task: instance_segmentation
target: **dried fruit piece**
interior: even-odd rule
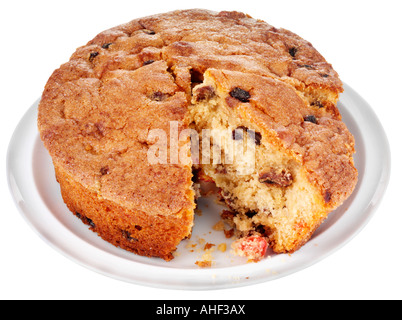
[[[315,106],[319,108],[323,108],[325,106],[319,101],[313,101],[311,104],[311,106]]]
[[[245,90],[238,87],[236,87],[229,93],[231,97],[235,98],[244,103],[249,102],[249,100],[251,96],[249,92]]]
[[[257,132],[254,132],[254,140],[256,145],[260,145],[261,143],[262,137],[261,133]]]
[[[309,115],[305,117],[304,116],[304,121],[309,122],[316,124],[317,124],[317,120],[315,116],[313,115]]]
[[[249,211],[244,214],[249,218],[251,218],[257,214],[257,212],[255,211]]]
[[[300,66],[301,67],[303,67],[309,70],[314,70],[314,67],[310,65],[305,64]]]
[[[243,126],[239,126],[239,127],[232,131],[232,139],[235,140],[242,140],[243,138],[243,131],[247,131],[250,138],[254,138],[254,141],[256,145],[260,145],[261,143],[262,137],[261,133],[255,131]]]
[[[96,57],[99,55],[99,52],[92,52],[91,54],[90,52],[89,61],[92,62],[95,58]]]
[[[155,33],[155,31],[147,29],[142,29],[143,32],[150,35],[154,35]]]
[[[94,222],[90,219],[86,217],[86,220],[89,225],[93,228],[97,227],[96,226]]]
[[[90,219],[83,215],[78,212],[75,212],[75,215],[84,223],[91,226],[94,229],[96,226],[94,222]]]
[[[236,128],[236,129],[232,131],[232,139],[235,140],[242,140],[243,138],[243,128],[245,127],[240,127]]]
[[[331,197],[332,197],[331,193],[328,191],[326,191],[324,197],[325,202],[328,203],[331,201]]]
[[[106,43],[102,45],[102,48],[105,49],[109,49],[109,47],[114,43]]]
[[[215,96],[215,91],[213,87],[211,86],[201,86],[195,92],[194,91],[195,99],[197,102],[209,100]]]
[[[144,66],[147,65],[151,64],[156,61],[153,60],[151,59],[149,60],[148,60],[144,62],[143,63]]]
[[[122,230],[123,237],[130,241],[138,241],[138,239],[131,237],[131,233],[125,230]]]
[[[267,171],[264,172],[259,175],[259,181],[262,183],[272,184],[276,184],[282,187],[287,187],[291,185],[293,181],[293,178],[290,172],[289,172],[284,169],[276,169],[272,168]]]
[[[168,98],[166,97],[169,97],[169,94],[163,93],[159,91],[158,91],[156,92],[155,92],[150,95],[150,99],[156,101],[162,101]]]
[[[293,48],[290,48],[288,52],[289,52],[289,54],[293,57],[291,58],[295,58],[298,50],[296,47],[291,47]]]
[[[103,167],[100,169],[101,176],[102,175],[110,174],[109,173],[109,167],[107,166]]]

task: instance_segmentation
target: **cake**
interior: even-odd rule
[[[196,179],[213,180],[228,208],[223,218],[234,227],[237,238],[261,243],[261,238],[276,253],[293,252],[301,247],[330,213],[349,197],[357,183],[357,171],[353,163],[354,139],[343,122],[336,105],[343,86],[335,70],[311,44],[292,32],[277,28],[239,12],[216,12],[194,9],[170,12],[141,18],[99,33],[95,38],[76,50],[68,61],[53,72],[46,85],[38,109],[38,125],[40,136],[51,156],[63,199],[69,209],[103,239],[119,247],[143,256],[156,257],[169,261],[180,242],[191,236],[198,193]],[[212,132],[226,133],[223,138],[204,136]],[[241,146],[245,153],[232,155]]]

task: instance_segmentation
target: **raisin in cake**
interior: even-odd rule
[[[117,246],[144,256],[154,256],[169,260],[180,241],[191,236],[196,195],[192,180],[194,167],[204,176],[214,181],[230,210],[225,218],[234,226],[238,237],[263,237],[275,252],[293,252],[306,242],[320,223],[352,193],[357,180],[357,172],[353,163],[354,139],[344,124],[336,105],[343,84],[330,64],[306,41],[290,31],[279,29],[239,12],[214,12],[203,10],[182,10],[141,18],[105,31],[74,52],[69,61],[54,71],[46,85],[39,107],[38,124],[41,137],[52,158],[63,198],[68,208],[102,238]],[[181,162],[149,163],[148,152],[159,140],[149,133],[154,129],[163,130],[168,141],[173,141],[170,123],[176,123],[178,134],[192,128],[202,137],[203,130],[213,128],[228,132],[233,144],[244,143],[254,150],[254,165],[250,171],[243,156],[227,163],[187,161]],[[173,147],[190,152],[189,140],[178,140],[176,146],[168,144],[165,151],[169,159]],[[225,145],[215,141],[211,148],[218,146],[224,156],[227,152]]]

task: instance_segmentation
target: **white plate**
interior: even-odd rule
[[[258,263],[247,263],[244,258],[234,256],[230,251],[230,241],[224,237],[223,232],[213,230],[212,226],[219,221],[219,214],[224,207],[216,203],[214,198],[202,199],[200,203],[202,215],[196,215],[192,239],[181,242],[174,260],[168,262],[155,258],[149,258],[138,256],[118,248],[102,240],[77,218],[71,214],[64,204],[59,191],[59,186],[55,179],[51,159],[39,138],[36,122],[38,101],[30,108],[21,120],[10,142],[7,159],[7,170],[10,190],[18,208],[29,224],[45,241],[64,255],[82,265],[107,276],[133,283],[163,288],[196,290],[226,288],[253,284],[282,277],[305,268],[319,261],[344,245],[364,227],[377,207],[385,191],[390,175],[390,154],[388,142],[381,124],[368,104],[355,92],[347,84],[338,105],[344,120],[355,138],[356,146],[355,164],[359,172],[359,180],[353,195],[339,208],[330,214],[328,218],[301,249],[290,255],[285,254],[279,255],[273,254]],[[194,262],[202,260],[203,250],[202,240],[216,245],[212,253],[213,263],[211,268],[199,268]],[[225,253],[217,250],[217,244],[226,243],[228,249]]]

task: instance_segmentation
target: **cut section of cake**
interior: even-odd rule
[[[213,156],[210,163],[202,163],[203,174],[211,178],[221,190],[221,195],[233,212],[230,221],[236,228],[238,236],[243,237],[257,234],[266,237],[275,252],[293,252],[306,242],[314,231],[334,208],[338,207],[352,192],[357,176],[353,162],[354,140],[344,124],[338,117],[322,108],[311,106],[295,88],[274,78],[252,75],[235,71],[208,69],[204,76],[204,83],[194,87],[190,113],[196,129],[202,134],[203,130],[213,128],[216,133],[226,132],[223,140],[221,136],[214,135],[211,145],[211,154],[220,149],[220,162]]]

